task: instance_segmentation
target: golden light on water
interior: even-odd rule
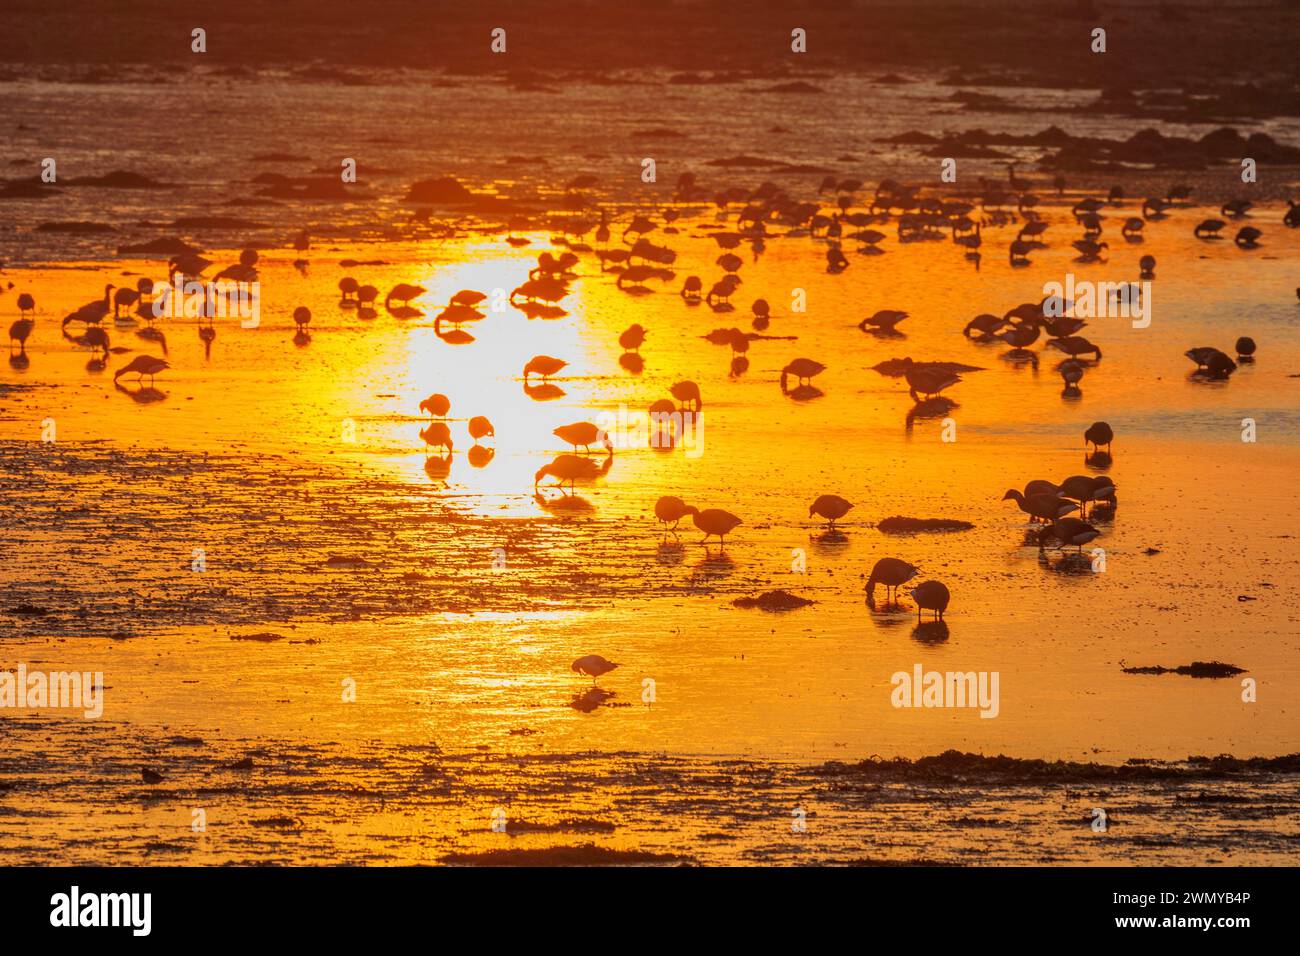
[[[68,832],[70,862],[103,862],[95,841],[108,832],[124,860],[165,851],[186,862],[479,862],[504,845],[481,822],[507,802],[519,846],[549,853],[590,844],[706,863],[805,862],[787,829],[791,805],[815,805],[820,863],[859,861],[868,837],[877,861],[1034,862],[1045,845],[1070,862],[1113,862],[1126,852],[1066,829],[1106,767],[1174,766],[1168,791],[1115,788],[1148,862],[1186,863],[1197,850],[1168,842],[1192,805],[1216,827],[1248,830],[1225,860],[1285,861],[1297,833],[1286,814],[1238,820],[1191,789],[1272,807],[1295,777],[1243,763],[1294,751],[1299,517],[1291,491],[1300,459],[1295,231],[1275,190],[1224,234],[1258,223],[1260,247],[1197,238],[1194,227],[1240,190],[1230,163],[1167,168],[1099,152],[1115,119],[1076,87],[977,88],[946,75],[810,75],[811,92],[767,63],[764,72],[607,77],[448,75],[440,84],[377,72],[366,85],[266,76],[267,94],[234,74],[198,124],[249,117],[211,156],[151,156],[141,129],[122,123],[122,165],[157,171],[149,188],[90,186],[69,179],[104,161],[99,115],[114,95],[147,106],[150,84],[132,79],[65,92],[41,77],[13,83],[16,150],[45,155],[38,120],[65,99],[68,183],[42,200],[0,193],[13,213],[0,318],[18,321],[17,294],[35,294],[35,324],[0,372],[2,660],[103,673],[107,719],[87,729],[39,711],[8,724],[0,784],[39,764],[58,787],[1,793],[0,857],[52,863],[30,846]],[[165,282],[168,255],[114,250],[174,233],[202,250],[214,275],[256,250],[261,324],[165,319],[104,318],[107,349],[73,311],[143,277]],[[963,333],[973,318],[1041,302],[1050,282],[1136,282],[1145,255],[1155,256],[1150,326],[1098,315],[1080,332],[1103,350],[1069,387],[1047,333],[1023,347]],[[571,491],[538,470],[576,449],[553,433],[569,423],[636,422],[683,381],[700,387],[693,442],[596,445]],[[1049,550],[1005,491],[1077,475],[1114,480],[1119,505],[1093,512],[1094,542]],[[914,669],[1000,674],[999,714],[893,706],[891,676]],[[963,200],[982,223],[979,246],[957,244],[941,212],[929,241],[900,239],[901,220],[931,202]],[[213,792],[230,829],[191,846],[172,807],[196,791]],[[539,310],[510,297],[545,257],[576,257],[558,300]],[[655,502],[667,495],[741,519],[722,545],[687,515],[673,531],[656,521]],[[1080,260],[1078,200],[1107,196],[1114,179],[1127,194],[1100,209],[1106,255]],[[625,271],[637,221],[675,257],[630,291]],[[869,606],[863,588],[882,557],[916,565],[895,606]],[[1259,346],[1229,377],[1206,376],[1184,354],[1208,345],[1236,356],[1241,335]],[[1126,239],[1120,225],[1185,177],[1195,191]],[[447,205],[410,199],[412,185],[452,173],[470,198]],[[912,588],[932,579],[952,593],[941,622],[920,616]],[[902,360],[961,366],[913,397]],[[1025,265],[1008,257],[1032,207],[1047,230]],[[728,304],[679,295],[689,276],[707,293],[728,269],[741,279]],[[115,374],[144,354],[167,359],[151,391]],[[463,289],[485,294],[478,316],[454,323],[436,318]],[[957,184],[935,180],[936,154],[968,136]],[[330,195],[337,155],[360,155],[358,189]],[[1113,458],[1091,456],[1082,435],[1097,420],[1114,426]],[[1220,120],[1148,120],[1197,144]],[[373,312],[339,300],[345,276],[379,290]],[[832,531],[809,508],[823,494],[854,505]],[[1231,754],[1235,778],[1208,780],[1195,754]],[[917,205],[874,205],[889,179],[915,187]],[[809,387],[783,388],[782,373],[800,358],[817,364]],[[889,517],[954,522],[961,529],[890,531]],[[881,309],[907,312],[894,334],[859,326]],[[1221,680],[1178,672],[1195,661],[1242,668]],[[568,363],[546,380],[523,372],[536,355]],[[812,603],[775,612],[759,598],[777,590]],[[1280,122],[1241,127],[1288,149]],[[1245,706],[1240,679],[1258,679],[1266,705]],[[176,93],[210,93],[203,74],[176,79]],[[635,324],[647,334],[632,356],[618,339]],[[419,408],[435,392],[451,401],[446,417]],[[827,269],[834,227],[847,268]],[[573,665],[595,655],[618,666],[599,673]],[[661,180],[643,182],[641,158],[654,154]],[[426,290],[386,307],[399,283]],[[449,453],[420,437],[446,426]],[[474,417],[490,419],[493,435],[471,438]],[[1039,134],[1057,120],[1074,140]]]

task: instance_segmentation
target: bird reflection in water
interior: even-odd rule
[[[562,398],[567,394],[563,389],[553,383],[543,382],[539,384],[531,384],[525,383],[523,387],[524,392],[530,399],[540,402],[550,401]]]
[[[949,637],[949,626],[944,620],[933,620],[917,624],[912,633],[912,638],[923,644],[933,645],[945,642]]]

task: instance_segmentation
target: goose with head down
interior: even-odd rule
[[[950,600],[950,593],[948,588],[939,581],[929,580],[915,586],[910,593],[917,606],[918,621],[920,619],[922,610],[931,610],[934,614],[936,620],[942,620]]]
[[[1015,489],[1009,489],[1001,500],[1014,500],[1022,511],[1037,521],[1051,522],[1068,515],[1079,507],[1058,494],[1039,494],[1025,495]]]
[[[1080,518],[1064,517],[1041,529],[1039,536],[1039,545],[1041,551],[1047,538],[1054,538],[1058,543],[1058,547],[1073,545],[1080,551],[1084,545],[1100,536],[1098,529]]]
[[[888,557],[878,560],[873,567],[865,587],[869,607],[875,608],[874,592],[877,585],[886,586],[886,604],[890,603],[891,593],[896,592],[897,588],[911,580],[919,573],[919,569],[913,565],[900,559]]]
[[[781,390],[783,394],[788,392],[787,383],[788,377],[793,376],[797,379],[797,385],[802,386],[808,383],[810,379],[825,370],[825,365],[810,359],[804,358],[798,358],[787,364],[782,371],[780,381]]]
[[[827,519],[830,528],[834,530],[836,520],[842,518],[853,508],[853,504],[838,495],[830,494],[825,494],[818,497],[809,508],[809,517],[817,516]]]

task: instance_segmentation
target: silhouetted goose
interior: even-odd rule
[[[727,275],[713,285],[705,297],[707,303],[711,305],[718,303],[727,304],[730,297],[742,282],[737,275]]]
[[[1092,493],[1091,498],[1094,503],[1106,502],[1113,506],[1117,505],[1117,488],[1112,479],[1104,475],[1091,477],[1092,485]]]
[[[1079,514],[1086,519],[1088,503],[1096,499],[1113,497],[1116,488],[1109,478],[1104,477],[1100,485],[1092,476],[1080,475],[1072,475],[1060,483],[1059,496],[1079,503]]]
[[[1257,246],[1259,240],[1262,236],[1262,232],[1257,228],[1250,226],[1246,226],[1239,230],[1234,238],[1234,242],[1241,248],[1253,248]]]
[[[409,306],[410,300],[424,294],[427,290],[422,286],[404,283],[399,283],[389,292],[385,299],[385,307],[390,308],[393,301],[399,302],[404,306]]]
[[[942,620],[950,599],[949,589],[941,582],[930,580],[917,585],[910,591],[910,595],[917,605],[918,619],[920,619],[922,609],[933,611],[937,620]]]
[[[1066,387],[1071,389],[1076,388],[1078,384],[1083,378],[1085,371],[1084,366],[1076,360],[1072,359],[1067,359],[1060,364],[1058,370]]]
[[[1085,442],[1093,445],[1094,451],[1099,451],[1101,444],[1106,446],[1109,453],[1114,436],[1113,430],[1109,424],[1103,421],[1099,421],[1092,424],[1084,433]]]
[[[344,277],[339,280],[338,287],[341,294],[341,302],[355,302],[359,285],[356,279],[351,277]]]
[[[1154,256],[1150,255],[1144,255],[1140,260],[1139,265],[1141,278],[1146,279],[1154,278],[1154,272],[1156,265],[1156,260]]]
[[[29,293],[21,293],[17,299],[17,304],[20,310],[20,315],[24,315],[25,313],[30,311],[34,313],[35,302],[33,296]]]
[[[168,263],[168,277],[170,281],[178,273],[185,277],[197,278],[205,270],[213,265],[212,261],[198,255],[186,254],[171,258]]]
[[[122,287],[115,290],[113,297],[113,314],[115,321],[122,319],[120,311],[124,306],[128,310],[137,303],[140,297],[139,291],[135,289]],[[128,324],[133,324],[134,320],[128,314],[127,319]]]
[[[1257,348],[1255,341],[1249,337],[1239,337],[1235,344],[1235,349],[1238,355],[1238,359],[1242,361],[1252,361]]]
[[[450,305],[474,308],[487,298],[487,294],[474,290],[460,290],[450,298]]]
[[[706,543],[709,537],[716,536],[725,544],[725,536],[742,523],[740,518],[722,509],[710,509],[700,510],[694,506],[687,506],[686,511],[692,515],[692,519],[697,529],[704,532],[705,536],[701,543]]]
[[[1035,519],[1049,522],[1065,516],[1076,510],[1078,506],[1058,495],[1044,494],[1037,494],[1026,496],[1014,489],[1009,489],[1002,500],[1014,500],[1023,512]]]
[[[1164,213],[1170,204],[1166,201],[1157,197],[1146,198],[1141,207],[1141,213],[1144,218],[1164,218]]]
[[[81,322],[87,325],[98,325],[109,313],[112,309],[111,301],[114,288],[113,284],[106,284],[103,298],[92,301],[80,307],[65,317],[61,325],[65,328],[70,322]]]
[[[570,454],[563,454],[558,456],[550,463],[544,466],[535,473],[535,490],[542,479],[549,476],[556,479],[558,486],[562,486],[567,482],[572,490],[577,480],[591,480],[602,475],[602,466],[591,458]]]
[[[788,377],[792,375],[796,377],[798,385],[810,384],[810,379],[825,370],[825,366],[818,362],[805,358],[800,358],[792,361],[783,368],[780,381],[780,386],[783,393],[788,392],[787,383]]]
[[[669,527],[669,530],[674,530],[682,518],[690,513],[689,508],[681,498],[674,496],[661,496],[654,506],[654,512],[658,521]]]
[[[364,308],[368,305],[372,307],[377,300],[378,290],[374,285],[359,285],[356,294],[359,308]]]
[[[592,654],[581,657],[572,663],[571,670],[584,676],[592,677],[594,686],[596,679],[621,666],[617,663],[609,661],[599,655]]]
[[[637,351],[643,343],[648,332],[639,324],[633,324],[619,336],[619,345],[626,351]]]
[[[150,388],[154,383],[154,376],[169,368],[169,364],[165,360],[147,355],[142,355],[134,358],[125,366],[117,370],[114,376],[115,383],[122,375],[135,373],[138,382],[146,375],[150,378]]]
[[[1226,225],[1225,221],[1213,219],[1205,219],[1194,228],[1194,236],[1199,239],[1210,239],[1221,238],[1218,234]]]
[[[523,377],[526,383],[531,375],[539,375],[544,381],[567,366],[567,361],[545,355],[538,355],[531,359],[525,366],[523,370]]]
[[[575,454],[579,445],[590,453],[590,446],[597,442],[601,442],[607,450],[612,452],[613,445],[611,440],[604,430],[592,423],[584,421],[558,427],[552,433],[575,448]]]
[[[1254,205],[1250,200],[1239,199],[1226,202],[1221,207],[1220,214],[1228,218],[1239,218],[1245,215]]]
[[[214,281],[229,280],[239,283],[250,283],[257,280],[258,274],[256,267],[259,257],[257,251],[251,248],[241,251],[239,262],[224,269],[215,276]]]
[[[1212,377],[1225,378],[1237,369],[1237,365],[1225,355],[1221,355],[1213,358],[1208,362],[1206,367]]]
[[[1209,377],[1219,379],[1226,379],[1237,367],[1236,363],[1224,353],[1216,349],[1205,360],[1202,367]]]
[[[854,505],[840,496],[829,494],[825,494],[818,497],[811,505],[809,511],[809,517],[819,516],[828,520],[830,528],[834,529],[836,520],[843,518]]]
[[[435,393],[420,402],[418,407],[420,411],[429,413],[433,418],[445,418],[449,412],[451,405],[450,399],[446,395],[439,393]]]
[[[1073,335],[1088,325],[1086,321],[1075,317],[1062,315],[1051,319],[1045,319],[1042,326],[1051,338],[1063,338]]]
[[[1013,265],[1029,264],[1028,254],[1034,250],[1035,246],[1029,242],[1019,239],[1015,239],[1010,243],[1009,250],[1009,261]]]
[[[1059,486],[1054,483],[1044,480],[1039,479],[1029,481],[1026,485],[1023,493],[1025,497],[1037,495],[1047,495],[1056,496],[1059,492]]]
[[[1073,242],[1072,245],[1080,254],[1080,258],[1086,260],[1094,260],[1099,258],[1100,254],[1103,249],[1108,249],[1108,243],[1104,242],[1099,243],[1090,239],[1081,239]]]
[[[1041,548],[1044,539],[1049,536],[1054,538],[1059,542],[1059,546],[1075,545],[1081,553],[1082,546],[1090,542],[1100,536],[1100,532],[1097,528],[1083,520],[1071,517],[1064,517],[1045,528],[1039,539]]]
[[[960,382],[961,378],[955,373],[939,368],[910,366],[905,370],[904,376],[909,386],[909,393],[914,402],[919,402],[923,398],[928,399],[936,396],[945,389]]]
[[[897,324],[909,316],[908,312],[895,310],[879,310],[873,315],[863,319],[857,326],[862,331],[867,331],[868,327],[881,331],[892,331],[896,328]]]
[[[1134,237],[1140,235],[1144,229],[1145,223],[1143,219],[1135,217],[1130,217],[1125,220],[1122,229],[1122,234],[1127,238]]]
[[[963,334],[971,338],[971,331],[977,332],[983,338],[992,338],[998,330],[1007,324],[1004,318],[986,313],[978,315],[968,323],[963,330]]]
[[[312,318],[310,310],[304,306],[300,306],[295,309],[293,315],[293,319],[299,332],[305,331]]]
[[[1013,325],[995,336],[997,338],[1016,349],[1024,349],[1036,342],[1040,335],[1040,327],[1036,324],[1027,323],[1019,325]]]
[[[467,424],[468,432],[475,443],[486,437],[495,437],[494,427],[488,418],[484,416],[475,416],[470,418]]]
[[[703,286],[701,279],[697,276],[688,276],[685,281],[682,289],[680,293],[681,297],[688,300],[695,301],[701,297]]]
[[[702,406],[700,389],[697,383],[690,381],[681,381],[673,385],[669,390],[671,395],[678,400],[684,410],[688,403],[693,404],[693,411],[699,411]]]
[[[874,592],[877,585],[884,585],[887,589],[886,604],[891,603],[891,597],[896,598],[896,589],[909,581],[919,573],[919,569],[913,565],[899,559],[886,557],[878,560],[871,571],[865,588],[869,605],[874,609]]]
[[[10,343],[11,354],[12,352],[13,344],[16,340],[20,345],[19,353],[25,353],[25,343],[34,327],[34,319],[21,318],[12,323],[9,329]]]
[[[849,267],[849,262],[838,245],[831,245],[826,249],[827,273],[832,274],[839,274]]]
[[[1102,355],[1100,348],[1081,336],[1069,336],[1058,339],[1052,339],[1047,343],[1048,347],[1057,349],[1072,357],[1076,358],[1081,355],[1093,353],[1097,361],[1101,361]]]
[[[1209,368],[1212,363],[1221,368],[1231,365],[1234,370],[1236,366],[1227,355],[1216,348],[1210,347],[1199,347],[1188,350],[1183,354],[1196,363],[1198,368]]]

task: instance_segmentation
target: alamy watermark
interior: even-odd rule
[[[979,708],[981,718],[996,718],[1000,711],[1000,672],[952,672],[924,671],[921,663],[916,663],[911,673],[900,671],[892,675],[891,704],[896,708]]]
[[[103,714],[103,672],[53,671],[49,672],[35,671],[29,673],[25,664],[19,664],[15,672],[0,670],[0,709],[81,709],[86,719],[98,719]]]
[[[1151,280],[1127,282],[1095,282],[1088,280],[1076,280],[1073,273],[1067,273],[1064,283],[1049,281],[1043,285],[1044,302],[1042,307],[1044,316],[1050,319],[1065,316],[1079,318],[1131,318],[1133,328],[1144,329],[1151,323]]]
[[[629,410],[626,405],[620,405],[617,411],[603,411],[598,414],[596,424],[600,431],[597,441],[616,449],[644,448],[673,448],[680,444],[687,458],[699,458],[704,452],[704,413],[700,411],[651,411]]]
[[[236,282],[224,279],[211,282],[193,279],[183,281],[181,273],[174,275],[173,284],[156,286],[152,310],[155,318],[215,318],[238,317],[242,328],[252,329],[260,326],[260,281]]]

